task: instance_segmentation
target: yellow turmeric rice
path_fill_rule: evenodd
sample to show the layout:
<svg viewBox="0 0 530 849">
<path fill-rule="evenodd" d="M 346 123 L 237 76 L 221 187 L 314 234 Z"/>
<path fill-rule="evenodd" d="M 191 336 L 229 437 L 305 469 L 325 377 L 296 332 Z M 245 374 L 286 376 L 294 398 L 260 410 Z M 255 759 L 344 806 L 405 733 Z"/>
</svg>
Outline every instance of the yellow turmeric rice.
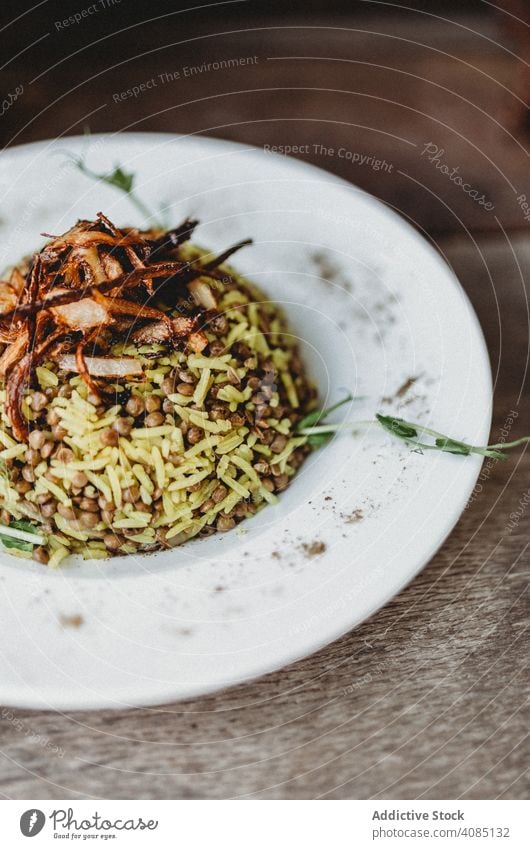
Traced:
<svg viewBox="0 0 530 849">
<path fill-rule="evenodd" d="M 13 428 L 7 394 L 9 372 L 0 386 L 0 523 L 5 527 L 31 528 L 40 537 L 39 544 L 10 548 L 10 553 L 56 567 L 67 556 L 76 552 L 88 559 L 168 548 L 196 537 L 232 529 L 241 520 L 278 499 L 308 452 L 305 437 L 296 434 L 296 425 L 313 404 L 315 393 L 304 373 L 294 336 L 290 334 L 280 309 L 265 299 L 256 287 L 222 263 L 212 278 L 205 272 L 200 283 L 206 283 L 215 300 L 215 309 L 204 313 L 199 329 L 204 341 L 193 350 L 189 343 L 176 348 L 171 339 L 149 342 L 149 334 L 134 338 L 130 330 L 108 340 L 104 356 L 112 362 L 135 362 L 134 373 L 123 378 L 107 377 L 103 394 L 85 380 L 74 355 L 63 346 L 58 355 L 42 356 L 22 390 L 21 415 L 28 428 L 25 438 Z M 205 254 L 188 243 L 170 249 L 172 260 L 190 264 Z M 156 289 L 148 302 L 170 316 L 174 307 L 158 301 Z"/>
</svg>

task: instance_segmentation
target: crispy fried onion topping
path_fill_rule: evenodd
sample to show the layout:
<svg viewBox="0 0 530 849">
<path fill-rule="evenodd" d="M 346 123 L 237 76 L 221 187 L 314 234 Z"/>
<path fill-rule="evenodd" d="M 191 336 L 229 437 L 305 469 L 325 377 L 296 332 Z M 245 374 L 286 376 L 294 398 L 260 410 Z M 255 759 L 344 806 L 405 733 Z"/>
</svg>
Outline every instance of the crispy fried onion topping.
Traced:
<svg viewBox="0 0 530 849">
<path fill-rule="evenodd" d="M 40 252 L 11 271 L 9 278 L 0 282 L 0 378 L 6 381 L 6 409 L 15 438 L 23 443 L 28 440 L 28 427 L 21 407 L 24 393 L 33 380 L 35 366 L 45 360 L 55 361 L 62 370 L 80 374 L 92 393 L 100 396 L 105 393 L 105 381 L 141 375 L 141 363 L 133 357 L 115 357 L 110 350 L 116 342 L 125 340 L 138 346 L 153 343 L 165 343 L 177 349 L 201 352 L 209 345 L 205 329 L 218 307 L 217 294 L 222 281 L 231 279 L 229 273 L 220 267 L 232 253 L 250 242 L 240 242 L 217 256 L 208 255 L 186 262 L 179 255 L 179 247 L 190 238 L 198 222 L 189 220 L 166 232 L 119 229 L 101 212 L 94 221 L 80 221 L 65 234 L 52 237 Z"/>
</svg>

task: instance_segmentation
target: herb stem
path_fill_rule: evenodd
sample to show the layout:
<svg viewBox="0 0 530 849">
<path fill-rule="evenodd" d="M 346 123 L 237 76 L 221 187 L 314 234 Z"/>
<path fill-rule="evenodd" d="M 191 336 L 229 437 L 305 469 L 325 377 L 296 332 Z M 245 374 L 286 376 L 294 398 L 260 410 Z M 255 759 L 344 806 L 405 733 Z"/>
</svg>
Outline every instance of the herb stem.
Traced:
<svg viewBox="0 0 530 849">
<path fill-rule="evenodd" d="M 506 459 L 505 449 L 516 447 L 530 442 L 530 436 L 525 436 L 510 442 L 481 446 L 476 446 L 450 437 L 435 430 L 422 425 L 409 422 L 403 419 L 378 413 L 374 419 L 334 424 L 315 424 L 324 418 L 330 412 L 345 403 L 348 398 L 328 410 L 312 413 L 300 422 L 298 429 L 299 434 L 307 437 L 309 444 L 317 447 L 322 444 L 334 434 L 343 431 L 353 431 L 365 427 L 380 426 L 390 434 L 416 449 L 425 450 L 437 450 L 443 452 L 466 456 L 472 454 L 500 460 Z M 431 443 L 423 442 L 418 438 L 421 434 L 430 437 L 435 441 Z"/>
<path fill-rule="evenodd" d="M 490 445 L 489 448 L 502 450 L 508 448 L 516 447 L 520 445 L 530 443 L 530 436 L 524 436 L 514 441 L 503 443 L 498 443 Z"/>
<path fill-rule="evenodd" d="M 0 535 L 3 536 L 9 537 L 37 545 L 42 545 L 46 542 L 45 537 L 39 534 L 29 533 L 19 529 L 4 525 L 0 525 Z"/>
<path fill-rule="evenodd" d="M 108 174 L 99 174 L 88 167 L 82 157 L 72 154 L 68 152 L 67 155 L 82 174 L 95 180 L 104 182 L 125 193 L 131 202 L 144 218 L 154 226 L 158 228 L 162 226 L 154 212 L 148 207 L 136 193 L 133 187 L 134 175 L 125 173 L 121 167 L 117 166 L 113 172 Z"/>
<path fill-rule="evenodd" d="M 352 394 L 348 394 L 344 399 L 336 403 L 325 410 L 321 411 L 315 422 L 316 425 L 324 416 L 326 416 L 338 409 L 345 404 L 351 401 L 361 399 L 354 399 L 354 396 Z"/>
<path fill-rule="evenodd" d="M 309 436 L 323 434 L 330 434 L 342 431 L 343 430 L 356 430 L 356 428 L 373 426 L 379 423 L 375 420 L 363 420 L 359 421 L 325 425 L 319 425 L 301 428 L 297 431 L 300 435 Z"/>
<path fill-rule="evenodd" d="M 140 213 L 146 218 L 148 222 L 151 222 L 153 226 L 161 226 L 155 216 L 153 212 L 151 212 L 147 206 L 132 189 L 128 193 L 129 199 Z"/>
</svg>

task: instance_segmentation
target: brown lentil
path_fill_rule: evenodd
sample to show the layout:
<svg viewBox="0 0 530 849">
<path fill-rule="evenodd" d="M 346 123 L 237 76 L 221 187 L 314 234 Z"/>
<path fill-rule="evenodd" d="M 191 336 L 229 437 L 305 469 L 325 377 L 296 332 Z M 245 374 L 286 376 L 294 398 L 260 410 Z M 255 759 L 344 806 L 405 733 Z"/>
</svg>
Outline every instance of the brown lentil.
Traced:
<svg viewBox="0 0 530 849">
<path fill-rule="evenodd" d="M 132 395 L 128 400 L 125 408 L 127 412 L 132 416 L 136 417 L 141 415 L 144 411 L 145 407 L 143 399 L 141 397 Z"/>
<path fill-rule="evenodd" d="M 215 341 L 211 341 L 209 347 L 209 351 L 211 356 L 219 356 L 223 354 L 226 350 L 226 346 L 221 342 Z"/>
<path fill-rule="evenodd" d="M 160 426 L 164 423 L 165 419 L 163 414 L 159 412 L 153 412 L 145 417 L 144 423 L 147 428 Z"/>
<path fill-rule="evenodd" d="M 107 549 L 111 551 L 116 551 L 123 545 L 125 541 L 123 537 L 120 537 L 113 533 L 106 533 L 103 540 Z"/>
<path fill-rule="evenodd" d="M 289 476 L 285 474 L 281 474 L 274 478 L 274 482 L 276 491 L 282 491 L 286 489 L 289 483 Z"/>
<path fill-rule="evenodd" d="M 270 445 L 270 448 L 272 452 L 277 454 L 281 453 L 284 449 L 286 445 L 288 440 L 286 436 L 282 434 L 278 434 L 273 440 Z"/>
<path fill-rule="evenodd" d="M 161 404 L 161 399 L 155 395 L 151 395 L 146 397 L 145 402 L 145 408 L 148 413 L 152 413 L 160 410 Z"/>
<path fill-rule="evenodd" d="M 190 426 L 186 434 L 187 441 L 192 444 L 196 444 L 202 439 L 204 435 L 204 431 L 200 428 L 195 426 Z"/>
<path fill-rule="evenodd" d="M 103 445 L 111 447 L 118 445 L 119 440 L 119 436 L 117 431 L 110 427 L 108 427 L 100 431 L 100 439 Z"/>
<path fill-rule="evenodd" d="M 25 453 L 24 458 L 27 463 L 33 466 L 35 466 L 39 464 L 41 460 L 41 455 L 39 451 L 32 448 L 28 448 Z"/>
<path fill-rule="evenodd" d="M 228 531 L 234 528 L 236 523 L 235 523 L 234 519 L 228 516 L 219 516 L 216 523 L 216 527 L 218 531 L 224 532 Z"/>
<path fill-rule="evenodd" d="M 263 430 L 261 440 L 265 445 L 269 446 L 275 438 L 275 431 L 267 428 Z"/>
<path fill-rule="evenodd" d="M 166 377 L 160 386 L 163 394 L 167 396 L 175 392 L 175 381 L 170 377 Z M 164 409 L 164 405 L 167 399 L 164 399 L 162 406 Z"/>
<path fill-rule="evenodd" d="M 212 494 L 211 498 L 215 504 L 222 502 L 221 501 L 225 498 L 228 493 L 227 488 L 223 485 L 218 485 Z"/>
<path fill-rule="evenodd" d="M 28 439 L 29 444 L 32 449 L 39 450 L 44 446 L 46 440 L 44 433 L 40 430 L 34 430 L 30 432 Z"/>
<path fill-rule="evenodd" d="M 192 384 L 184 382 L 177 384 L 176 391 L 185 396 L 192 396 L 194 392 L 194 387 Z"/>
<path fill-rule="evenodd" d="M 228 321 L 225 315 L 220 314 L 214 317 L 211 322 L 210 325 L 211 328 L 216 334 L 223 335 L 227 332 L 228 328 Z"/>
<path fill-rule="evenodd" d="M 116 432 L 120 436 L 126 437 L 129 436 L 132 428 L 132 423 L 130 419 L 123 417 L 119 417 L 114 423 L 112 427 Z"/>
<path fill-rule="evenodd" d="M 65 465 L 71 463 L 74 459 L 74 454 L 72 450 L 66 447 L 60 447 L 55 454 L 55 459 L 59 462 Z"/>
<path fill-rule="evenodd" d="M 47 419 L 47 423 L 51 426 L 59 424 L 60 420 L 60 417 L 58 413 L 55 409 L 50 409 L 47 414 L 46 419 Z"/>
<path fill-rule="evenodd" d="M 70 521 L 76 518 L 75 512 L 73 508 L 59 502 L 57 505 L 57 512 L 66 519 Z"/>
<path fill-rule="evenodd" d="M 51 518 L 57 511 L 57 503 L 53 501 L 49 501 L 41 505 L 41 508 L 40 508 L 42 516 L 46 519 Z"/>
<path fill-rule="evenodd" d="M 80 527 L 84 530 L 88 530 L 93 528 L 100 522 L 100 517 L 94 513 L 88 512 L 81 512 L 78 519 Z"/>
<path fill-rule="evenodd" d="M 77 471 L 72 477 L 72 485 L 77 488 L 81 488 L 85 487 L 88 483 L 88 479 L 86 475 L 81 471 Z"/>
<path fill-rule="evenodd" d="M 85 497 L 80 500 L 79 506 L 81 510 L 90 512 L 95 513 L 99 512 L 99 507 L 97 501 L 94 499 Z"/>
<path fill-rule="evenodd" d="M 47 441 L 40 450 L 41 456 L 44 459 L 48 459 L 54 451 L 54 445 L 52 441 Z"/>
<path fill-rule="evenodd" d="M 31 398 L 31 406 L 34 411 L 39 412 L 48 404 L 48 398 L 44 393 L 40 392 L 34 392 Z"/>
</svg>

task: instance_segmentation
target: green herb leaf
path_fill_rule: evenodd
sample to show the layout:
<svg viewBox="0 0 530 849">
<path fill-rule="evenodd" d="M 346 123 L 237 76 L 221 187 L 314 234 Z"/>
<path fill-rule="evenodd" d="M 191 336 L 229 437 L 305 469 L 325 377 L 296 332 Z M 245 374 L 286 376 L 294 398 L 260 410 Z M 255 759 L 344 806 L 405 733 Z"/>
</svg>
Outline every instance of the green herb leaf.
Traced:
<svg viewBox="0 0 530 849">
<path fill-rule="evenodd" d="M 418 432 L 415 426 L 402 419 L 390 416 L 386 416 L 378 413 L 376 416 L 377 421 L 381 424 L 381 426 L 394 435 L 405 440 L 412 439 L 418 436 Z"/>
<path fill-rule="evenodd" d="M 0 540 L 6 549 L 15 549 L 25 551 L 32 552 L 34 547 L 31 543 L 9 537 L 4 537 L 0 535 Z"/>
<path fill-rule="evenodd" d="M 333 435 L 332 431 L 327 433 L 317 434 L 311 435 L 307 437 L 307 442 L 311 447 L 316 448 L 320 447 L 329 441 Z"/>
<path fill-rule="evenodd" d="M 19 530 L 31 535 L 35 535 L 36 539 L 35 543 L 9 535 L 3 534 L 0 529 L 0 541 L 6 549 L 15 549 L 32 552 L 35 545 L 40 544 L 41 537 L 36 527 L 29 522 L 24 520 L 12 520 L 9 525 L 9 529 Z"/>
<path fill-rule="evenodd" d="M 443 451 L 454 454 L 469 455 L 472 451 L 472 447 L 462 442 L 446 437 L 440 437 L 435 439 L 435 445 Z"/>
<path fill-rule="evenodd" d="M 81 173 L 95 180 L 103 182 L 125 193 L 131 202 L 151 226 L 162 226 L 160 222 L 155 215 L 135 192 L 134 189 L 135 173 L 131 172 L 127 172 L 121 165 L 117 164 L 113 170 L 107 174 L 95 172 L 88 167 L 85 162 L 85 158 L 66 151 L 65 154 L 69 160 L 76 166 Z M 90 137 L 90 132 L 85 129 L 85 136 Z"/>
<path fill-rule="evenodd" d="M 127 193 L 132 192 L 135 176 L 133 173 L 127 173 L 121 166 L 117 165 L 112 173 L 105 175 L 99 175 L 103 181 Z"/>
</svg>

